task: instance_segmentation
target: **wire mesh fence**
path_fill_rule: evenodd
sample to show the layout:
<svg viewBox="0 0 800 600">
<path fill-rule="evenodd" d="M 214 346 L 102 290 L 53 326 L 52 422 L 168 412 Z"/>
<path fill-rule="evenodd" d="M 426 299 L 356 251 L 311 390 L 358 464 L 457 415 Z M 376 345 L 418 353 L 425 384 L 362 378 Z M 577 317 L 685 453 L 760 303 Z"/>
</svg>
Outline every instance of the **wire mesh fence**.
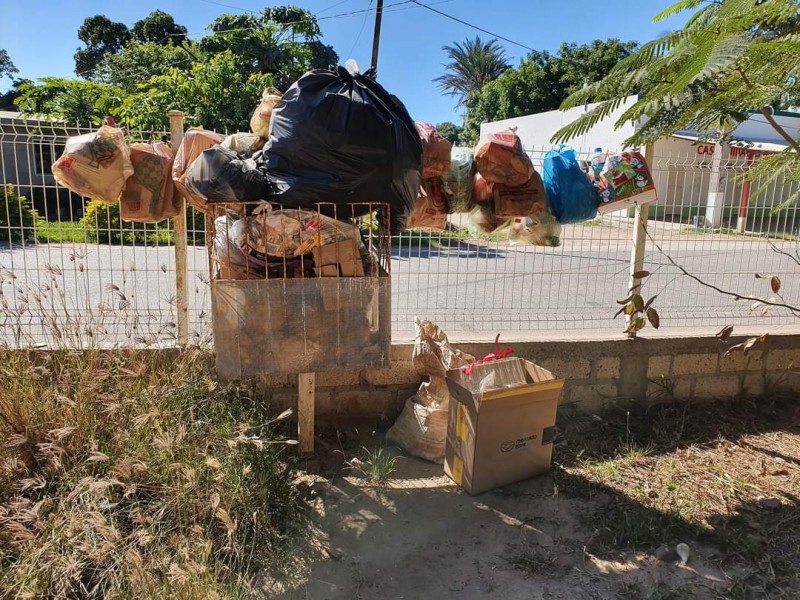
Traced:
<svg viewBox="0 0 800 600">
<path fill-rule="evenodd" d="M 153 225 L 120 222 L 118 208 L 85 200 L 57 185 L 50 171 L 67 137 L 89 131 L 0 114 L 0 330 L 0 346 L 173 345 L 176 338 L 176 288 L 173 220 Z M 580 224 L 563 225 L 557 246 L 511 245 L 505 232 L 475 235 L 468 215 L 450 215 L 447 232 L 410 231 L 391 239 L 392 338 L 400 340 L 412 338 L 414 317 L 433 319 L 454 337 L 480 339 L 560 332 L 622 332 L 623 322 L 613 318 L 619 300 L 628 295 L 634 221 L 632 211 L 622 210 Z M 655 295 L 664 330 L 678 332 L 728 324 L 785 327 L 796 322 L 791 313 L 775 309 L 767 313 L 715 291 L 680 273 L 668 257 L 707 283 L 743 295 L 769 295 L 765 282 L 754 277 L 754 273 L 781 275 L 786 301 L 798 297 L 800 283 L 792 277 L 798 266 L 798 214 L 794 205 L 775 212 L 797 185 L 778 182 L 761 191 L 759 182 L 742 179 L 753 153 L 733 149 L 714 161 L 714 151 L 695 144 L 686 152 L 656 152 L 650 163 L 660 199 L 651 206 L 644 268 L 653 274 L 645 280 L 643 296 Z M 196 340 L 210 340 L 209 262 L 204 214 L 187 209 L 190 336 Z M 129 142 L 168 138 L 167 132 L 127 132 Z M 544 150 L 529 151 L 537 169 L 541 169 Z"/>
</svg>

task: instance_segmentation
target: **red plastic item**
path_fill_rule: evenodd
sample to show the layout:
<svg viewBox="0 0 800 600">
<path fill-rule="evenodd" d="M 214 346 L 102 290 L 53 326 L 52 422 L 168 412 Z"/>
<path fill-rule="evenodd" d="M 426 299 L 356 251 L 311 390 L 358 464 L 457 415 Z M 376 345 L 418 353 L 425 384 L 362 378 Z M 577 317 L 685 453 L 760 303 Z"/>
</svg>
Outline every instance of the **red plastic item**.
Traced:
<svg viewBox="0 0 800 600">
<path fill-rule="evenodd" d="M 495 346 L 495 352 L 489 354 L 482 359 L 477 360 L 464 367 L 464 372 L 466 375 L 470 375 L 476 365 L 483 364 L 506 358 L 515 352 L 510 346 L 502 350 L 499 344 L 499 340 L 500 334 L 497 334 L 494 342 Z"/>
</svg>

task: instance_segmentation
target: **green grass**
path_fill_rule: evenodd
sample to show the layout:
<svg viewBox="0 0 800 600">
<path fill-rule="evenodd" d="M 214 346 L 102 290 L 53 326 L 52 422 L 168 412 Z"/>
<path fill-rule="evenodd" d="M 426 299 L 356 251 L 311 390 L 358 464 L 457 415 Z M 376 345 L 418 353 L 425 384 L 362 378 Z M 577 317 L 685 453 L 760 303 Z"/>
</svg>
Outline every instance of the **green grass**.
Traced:
<svg viewBox="0 0 800 600">
<path fill-rule="evenodd" d="M 398 457 L 393 455 L 385 448 L 370 449 L 362 446 L 361 456 L 357 458 L 352 459 L 349 463 L 350 468 L 365 478 L 371 483 L 377 485 L 381 485 L 391 478 L 395 471 Z"/>
<path fill-rule="evenodd" d="M 42 220 L 36 224 L 36 240 L 43 243 L 86 243 L 88 240 L 88 231 L 77 222 L 50 222 Z"/>
<path fill-rule="evenodd" d="M 264 392 L 241 385 L 217 383 L 213 378 L 213 357 L 196 348 L 179 352 L 0 352 L 0 563 L 0 588 L 3 598 L 251 598 L 256 576 L 282 574 L 294 542 L 305 537 L 303 503 L 292 466 L 292 453 L 278 423 L 289 414 L 273 415 Z"/>
</svg>

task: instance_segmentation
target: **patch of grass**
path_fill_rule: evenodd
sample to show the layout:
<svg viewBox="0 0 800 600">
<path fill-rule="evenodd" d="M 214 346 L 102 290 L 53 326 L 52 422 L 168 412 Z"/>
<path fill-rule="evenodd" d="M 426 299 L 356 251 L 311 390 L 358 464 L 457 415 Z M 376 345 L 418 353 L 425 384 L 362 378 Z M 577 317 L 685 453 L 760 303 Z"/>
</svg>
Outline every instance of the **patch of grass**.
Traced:
<svg viewBox="0 0 800 600">
<path fill-rule="evenodd" d="M 556 564 L 556 558 L 545 548 L 533 545 L 529 545 L 519 552 L 510 558 L 508 562 L 515 568 L 536 575 L 544 574 L 552 571 Z"/>
<path fill-rule="evenodd" d="M 269 398 L 256 390 L 234 384 L 222 385 L 213 380 L 213 358 L 196 348 L 179 352 L 7 352 L 0 355 L 0 587 L 8 597 L 89 598 L 239 598 L 249 594 L 254 576 L 275 570 L 285 557 L 284 549 L 303 524 L 302 499 L 295 483 L 288 443 L 280 432 L 280 425 L 269 410 Z"/>
<path fill-rule="evenodd" d="M 84 243 L 88 242 L 88 230 L 78 222 L 50 222 L 42 220 L 37 222 L 36 231 L 36 240 L 43 243 Z"/>
<path fill-rule="evenodd" d="M 375 449 L 370 449 L 362 446 L 361 456 L 349 461 L 349 467 L 373 484 L 380 485 L 386 482 L 394 473 L 396 469 L 396 464 L 399 457 L 391 454 L 386 448 L 382 447 Z"/>
</svg>

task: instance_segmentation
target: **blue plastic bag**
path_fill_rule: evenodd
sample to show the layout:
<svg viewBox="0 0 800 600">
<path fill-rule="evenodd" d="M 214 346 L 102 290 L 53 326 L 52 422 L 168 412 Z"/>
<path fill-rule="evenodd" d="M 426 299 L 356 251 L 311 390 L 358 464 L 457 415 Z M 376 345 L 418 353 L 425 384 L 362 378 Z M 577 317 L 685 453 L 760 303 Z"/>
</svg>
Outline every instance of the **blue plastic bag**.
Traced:
<svg viewBox="0 0 800 600">
<path fill-rule="evenodd" d="M 594 218 L 597 213 L 598 196 L 594 186 L 579 165 L 575 151 L 562 146 L 557 150 L 551 150 L 545 155 L 543 163 L 543 182 L 554 214 L 559 222 L 563 224 L 584 221 Z"/>
</svg>

